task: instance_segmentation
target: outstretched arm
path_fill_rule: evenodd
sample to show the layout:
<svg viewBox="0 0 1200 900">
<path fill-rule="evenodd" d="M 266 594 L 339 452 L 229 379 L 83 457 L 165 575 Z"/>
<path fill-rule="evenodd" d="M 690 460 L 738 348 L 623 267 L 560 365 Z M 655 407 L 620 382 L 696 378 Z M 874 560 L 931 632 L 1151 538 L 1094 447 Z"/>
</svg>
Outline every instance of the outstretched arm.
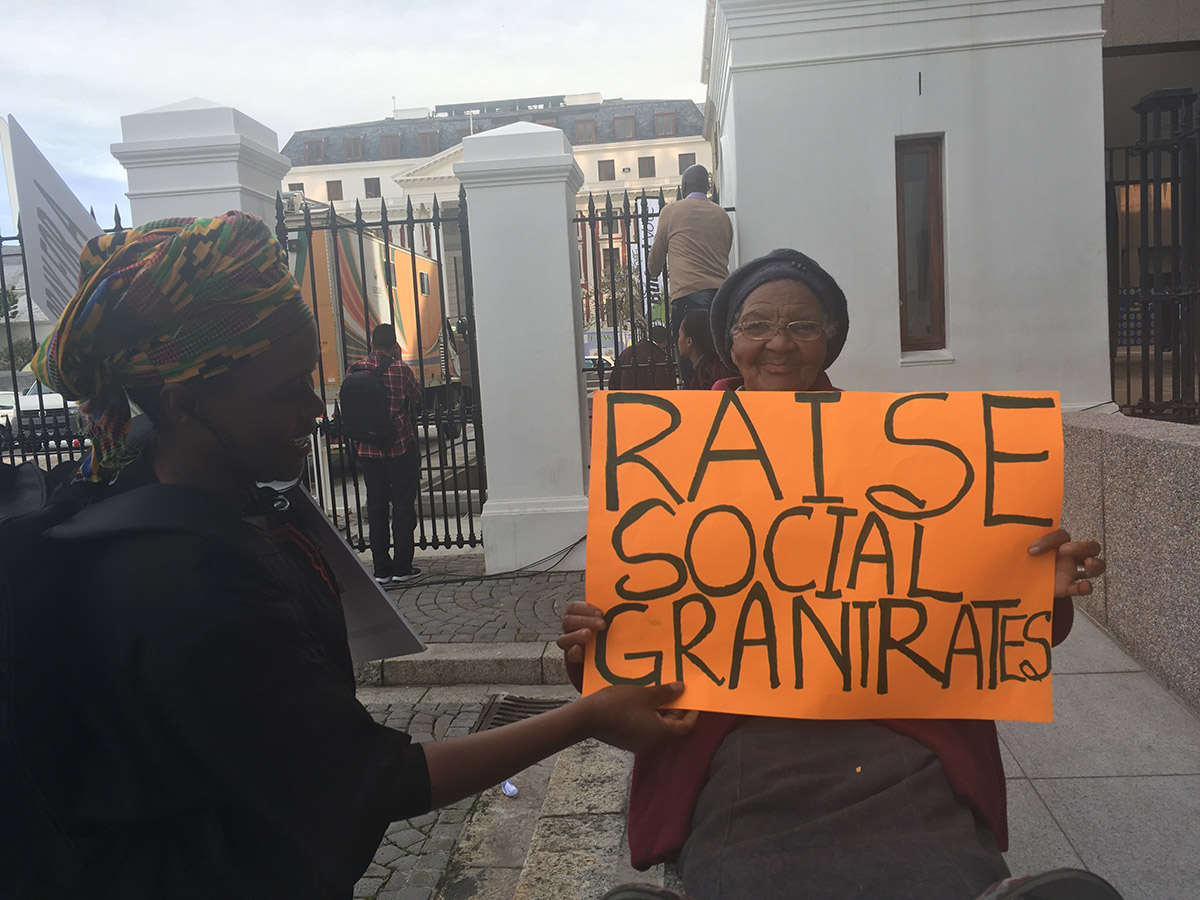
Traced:
<svg viewBox="0 0 1200 900">
<path fill-rule="evenodd" d="M 490 731 L 424 744 L 434 808 L 474 794 L 589 736 L 635 753 L 650 750 L 664 742 L 688 734 L 695 720 L 661 715 L 658 708 L 683 693 L 683 684 L 676 683 L 652 687 L 615 685 L 549 712 Z"/>
</svg>

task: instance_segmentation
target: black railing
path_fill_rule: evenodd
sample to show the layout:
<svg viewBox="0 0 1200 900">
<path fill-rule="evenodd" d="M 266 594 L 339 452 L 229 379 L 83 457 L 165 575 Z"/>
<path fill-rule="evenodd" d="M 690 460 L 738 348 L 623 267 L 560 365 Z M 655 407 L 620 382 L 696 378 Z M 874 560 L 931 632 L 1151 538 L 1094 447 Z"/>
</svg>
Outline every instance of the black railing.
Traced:
<svg viewBox="0 0 1200 900">
<path fill-rule="evenodd" d="M 68 400 L 38 382 L 26 368 L 35 350 L 53 324 L 44 318 L 26 289 L 28 283 L 22 226 L 18 219 L 16 235 L 0 235 L 0 301 L 3 307 L 3 332 L 0 338 L 0 458 L 9 463 L 31 461 L 48 470 L 62 463 L 80 458 L 87 450 L 89 441 L 80 423 L 76 403 Z M 119 210 L 114 209 L 114 226 L 109 232 L 123 231 Z"/>
<path fill-rule="evenodd" d="M 1113 399 L 1126 414 L 1200 424 L 1200 138 L 1196 92 L 1177 90 L 1151 93 L 1133 108 L 1141 115 L 1141 135 L 1136 145 L 1106 150 L 1110 334 Z"/>
<path fill-rule="evenodd" d="M 460 189 L 457 204 L 442 204 L 434 197 L 429 214 L 417 215 L 410 199 L 401 217 L 381 201 L 378 214 L 368 220 L 356 202 L 353 220 L 338 215 L 331 206 L 311 202 L 296 193 L 277 197 L 276 232 L 317 321 L 322 350 L 317 376 L 327 413 L 319 423 L 308 479 L 326 512 L 357 549 L 367 549 L 365 485 L 352 443 L 342 436 L 337 394 L 346 367 L 368 354 L 370 331 L 381 323 L 394 323 L 407 362 L 422 385 L 423 403 L 415 418 L 422 473 L 418 500 L 418 546 L 425 548 L 476 546 L 482 542 L 479 517 L 487 492 L 483 431 L 474 374 L 478 371 L 465 192 Z"/>
</svg>

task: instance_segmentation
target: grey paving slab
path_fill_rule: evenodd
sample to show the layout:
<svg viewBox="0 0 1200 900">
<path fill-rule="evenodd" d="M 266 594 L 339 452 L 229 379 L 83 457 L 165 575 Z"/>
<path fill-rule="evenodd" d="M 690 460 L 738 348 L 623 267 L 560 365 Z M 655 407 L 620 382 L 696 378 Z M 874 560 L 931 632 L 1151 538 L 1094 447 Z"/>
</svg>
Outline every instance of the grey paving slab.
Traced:
<svg viewBox="0 0 1200 900">
<path fill-rule="evenodd" d="M 547 796 L 543 811 L 545 816 L 566 816 L 599 813 L 615 813 L 623 816 L 628 806 L 628 795 L 632 764 L 630 754 L 593 740 L 588 740 L 562 751 L 559 758 L 561 762 Z"/>
<path fill-rule="evenodd" d="M 432 643 L 421 653 L 385 660 L 383 664 L 383 681 L 385 685 L 440 685 L 510 683 L 542 684 L 544 643 L 505 641 L 482 644 L 471 642 L 458 644 Z"/>
<path fill-rule="evenodd" d="M 1186 774 L 1200 774 L 1200 721 L 1145 672 L 1098 674 L 1064 674 L 1055 676 L 1055 721 L 1051 723 L 1004 722 L 997 725 L 1004 742 L 1028 777 L 1047 777 Z"/>
<path fill-rule="evenodd" d="M 1084 868 L 1083 862 L 1036 790 L 1026 778 L 1010 778 L 1007 783 L 1008 794 L 1009 848 L 1004 855 L 1012 872 L 1017 875 L 1034 873 L 1060 867 Z"/>
<path fill-rule="evenodd" d="M 1008 748 L 1003 739 L 1001 734 L 999 743 L 1002 762 L 1005 773 L 1009 778 L 1024 777 L 1025 774 L 1016 758 Z"/>
<path fill-rule="evenodd" d="M 525 862 L 530 840 L 542 811 L 555 761 L 553 757 L 515 775 L 511 780 L 518 788 L 517 797 L 509 798 L 498 789 L 483 792 L 462 832 L 455 853 L 460 866 L 474 870 L 506 868 L 519 870 Z"/>
<path fill-rule="evenodd" d="M 1077 851 L 1086 867 L 1109 880 L 1128 900 L 1194 900 L 1200 893 L 1200 775 L 1100 778 L 1038 779 L 1032 783 Z"/>
<path fill-rule="evenodd" d="M 447 880 L 435 895 L 440 900 L 512 900 L 521 872 L 520 867 L 510 868 L 477 868 L 465 867 L 448 873 Z M 384 895 L 380 895 L 376 900 L 389 900 Z"/>
<path fill-rule="evenodd" d="M 570 601 L 584 597 L 584 580 L 582 571 L 552 571 L 499 577 L 484 575 L 483 550 L 453 553 L 426 550 L 418 552 L 415 562 L 423 571 L 420 579 L 400 585 L 390 585 L 388 590 L 409 622 L 427 643 L 490 643 L 495 641 L 544 642 L 553 640 L 559 633 L 562 612 Z"/>
<path fill-rule="evenodd" d="M 1055 675 L 1070 674 L 1141 671 L 1143 667 L 1120 649 L 1108 634 L 1081 611 L 1077 611 L 1071 632 L 1065 641 L 1053 650 L 1053 668 Z"/>
</svg>

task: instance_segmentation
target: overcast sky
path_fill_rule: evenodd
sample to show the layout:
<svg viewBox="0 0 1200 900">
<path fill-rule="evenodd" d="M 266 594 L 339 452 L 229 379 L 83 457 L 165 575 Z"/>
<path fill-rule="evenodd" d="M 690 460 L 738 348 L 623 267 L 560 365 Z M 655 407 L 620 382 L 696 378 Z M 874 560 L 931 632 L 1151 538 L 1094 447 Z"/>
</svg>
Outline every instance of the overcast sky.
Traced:
<svg viewBox="0 0 1200 900">
<path fill-rule="evenodd" d="M 94 207 L 101 225 L 110 227 L 114 202 L 128 223 L 127 181 L 108 148 L 121 140 L 120 117 L 196 97 L 235 107 L 277 132 L 280 148 L 296 130 L 381 119 L 397 108 L 514 97 L 599 91 L 605 98 L 689 98 L 702 101 L 706 90 L 699 80 L 705 0 L 607 0 L 603 5 L 545 0 L 355 0 L 291 0 L 287 3 L 239 0 L 163 3 L 159 0 L 111 0 L 106 4 L 68 0 L 0 0 L 3 51 L 0 55 L 0 115 L 12 114 L 86 206 Z M 0 186 L 0 232 L 15 233 L 6 190 Z"/>
</svg>

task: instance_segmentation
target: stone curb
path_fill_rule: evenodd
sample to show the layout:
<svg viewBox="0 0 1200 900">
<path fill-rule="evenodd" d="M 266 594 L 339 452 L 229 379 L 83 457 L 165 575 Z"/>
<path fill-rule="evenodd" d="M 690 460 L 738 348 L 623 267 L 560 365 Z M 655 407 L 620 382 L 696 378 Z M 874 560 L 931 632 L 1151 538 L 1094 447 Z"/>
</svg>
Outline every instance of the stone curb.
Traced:
<svg viewBox="0 0 1200 900">
<path fill-rule="evenodd" d="M 424 686 L 468 684 L 558 685 L 569 684 L 561 650 L 552 642 L 432 643 L 422 653 L 356 665 L 357 684 L 386 686 L 415 685 Z"/>
</svg>

